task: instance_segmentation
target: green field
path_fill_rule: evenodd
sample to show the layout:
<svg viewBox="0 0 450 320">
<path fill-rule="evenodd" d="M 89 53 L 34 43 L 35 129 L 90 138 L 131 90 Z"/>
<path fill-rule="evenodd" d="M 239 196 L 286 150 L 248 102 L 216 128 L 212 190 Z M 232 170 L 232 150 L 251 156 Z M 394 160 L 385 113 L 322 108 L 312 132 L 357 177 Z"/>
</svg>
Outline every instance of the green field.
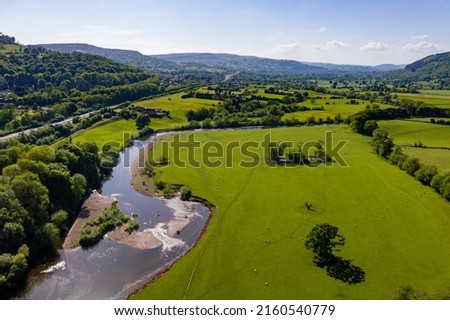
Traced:
<svg viewBox="0 0 450 320">
<path fill-rule="evenodd" d="M 443 173 L 450 170 L 450 149 L 440 149 L 420 148 L 404 147 L 403 150 L 404 153 L 411 157 L 414 157 L 419 159 L 421 163 L 433 165 L 437 167 L 439 173 Z"/>
<path fill-rule="evenodd" d="M 81 142 L 79 143 L 90 142 L 96 142 L 100 149 L 104 144 L 114 142 L 119 142 L 121 147 L 123 144 L 124 134 L 126 133 L 133 136 L 138 136 L 138 131 L 134 120 L 126 120 L 122 119 L 115 121 L 109 121 L 104 124 L 95 127 L 81 132 L 79 134 L 75 134 L 72 138 L 74 143 Z"/>
<path fill-rule="evenodd" d="M 397 100 L 406 99 L 412 100 L 415 101 L 423 101 L 425 104 L 432 105 L 443 108 L 450 108 L 450 95 L 447 95 L 445 90 L 442 94 L 437 94 L 433 89 L 433 93 L 422 93 L 418 94 L 402 93 L 398 93 L 394 94 L 397 95 Z"/>
<path fill-rule="evenodd" d="M 418 158 L 422 163 L 435 165 L 441 173 L 450 170 L 450 139 L 450 126 L 431 124 L 427 118 L 420 119 L 397 120 L 383 121 L 379 122 L 380 127 L 386 130 L 393 139 L 395 144 L 402 145 L 405 153 L 410 156 Z M 431 148 L 417 148 L 411 147 L 420 142 L 426 147 L 433 147 Z"/>
<path fill-rule="evenodd" d="M 330 99 L 329 100 L 329 95 L 318 95 L 315 97 L 328 97 L 327 99 L 317 99 L 313 100 L 309 99 L 299 104 L 310 108 L 319 107 L 323 107 L 324 110 L 310 110 L 285 114 L 282 118 L 282 120 L 291 119 L 297 119 L 303 121 L 310 117 L 314 116 L 316 119 L 321 118 L 324 120 L 329 116 L 332 120 L 339 112 L 344 119 L 349 116 L 365 109 L 367 105 L 370 105 L 370 103 L 366 101 L 362 100 L 356 100 L 360 104 L 346 104 L 351 100 L 346 98 L 338 99 Z M 379 104 L 383 109 L 386 105 Z"/>
<path fill-rule="evenodd" d="M 450 290 L 450 205 L 430 188 L 422 185 L 416 180 L 371 152 L 370 139 L 353 133 L 345 126 L 329 126 L 325 129 L 333 131 L 335 144 L 339 140 L 349 140 L 340 153 L 349 167 L 341 167 L 335 163 L 330 167 L 269 167 L 261 162 L 253 169 L 238 167 L 239 162 L 249 159 L 234 150 L 233 155 L 233 167 L 203 168 L 169 166 L 161 169 L 161 179 L 167 182 L 190 185 L 195 195 L 208 199 L 217 206 L 207 229 L 198 244 L 166 273 L 132 298 L 139 299 L 393 299 L 399 286 L 410 285 L 435 297 L 443 297 Z M 364 270 L 367 281 L 353 286 L 330 278 L 324 270 L 314 266 L 312 262 L 313 254 L 305 249 L 304 240 L 314 226 L 324 222 L 338 226 L 347 243 L 339 254 Z M 236 141 L 262 141 L 264 134 L 271 132 L 273 141 L 291 141 L 300 142 L 324 140 L 324 126 L 265 130 L 210 131 L 195 134 L 200 142 L 216 141 L 223 145 Z M 305 202 L 311 203 L 314 211 L 307 211 Z M 195 152 L 196 159 L 201 159 L 201 149 Z M 180 157 L 185 160 L 187 150 L 183 149 Z"/>
<path fill-rule="evenodd" d="M 391 120 L 387 121 L 379 121 L 378 123 L 381 128 L 385 129 L 394 140 L 394 143 L 400 145 L 406 145 L 411 146 L 420 141 L 427 147 L 445 147 L 450 148 L 450 128 L 449 126 L 420 122 L 412 120 Z"/>
<path fill-rule="evenodd" d="M 209 108 L 210 107 L 216 106 L 221 102 L 216 100 L 211 100 L 191 98 L 183 99 L 180 97 L 186 93 L 172 94 L 174 95 L 164 96 L 159 98 L 147 100 L 135 103 L 135 105 L 150 108 L 159 108 L 170 112 L 171 119 L 166 118 L 158 119 L 153 119 L 150 125 L 155 131 L 163 129 L 172 129 L 188 123 L 185 114 L 188 110 L 197 110 L 203 107 Z"/>
<path fill-rule="evenodd" d="M 450 100 L 450 90 L 438 90 L 434 89 L 436 90 L 420 90 L 420 93 L 423 94 L 433 95 L 442 96 L 448 96 Z"/>
</svg>

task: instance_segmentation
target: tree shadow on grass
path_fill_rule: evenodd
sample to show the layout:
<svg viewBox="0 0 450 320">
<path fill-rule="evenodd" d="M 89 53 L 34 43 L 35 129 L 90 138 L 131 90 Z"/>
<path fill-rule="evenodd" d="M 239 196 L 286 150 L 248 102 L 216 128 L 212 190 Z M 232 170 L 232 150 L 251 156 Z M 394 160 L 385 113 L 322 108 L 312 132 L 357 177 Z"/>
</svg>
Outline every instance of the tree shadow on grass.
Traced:
<svg viewBox="0 0 450 320">
<path fill-rule="evenodd" d="M 353 265 L 351 261 L 331 254 L 325 259 L 319 257 L 315 257 L 314 262 L 315 265 L 326 270 L 329 276 L 335 279 L 351 285 L 361 283 L 365 281 L 365 271 L 361 268 L 357 266 Z"/>
</svg>

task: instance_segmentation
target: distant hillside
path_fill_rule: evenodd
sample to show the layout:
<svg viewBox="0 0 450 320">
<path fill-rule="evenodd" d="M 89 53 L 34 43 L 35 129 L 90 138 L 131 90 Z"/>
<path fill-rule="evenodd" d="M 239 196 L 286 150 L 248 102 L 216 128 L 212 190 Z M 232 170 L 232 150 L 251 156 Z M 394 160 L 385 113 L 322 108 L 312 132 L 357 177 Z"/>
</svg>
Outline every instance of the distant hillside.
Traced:
<svg viewBox="0 0 450 320">
<path fill-rule="evenodd" d="M 389 78 L 394 79 L 404 80 L 411 81 L 432 81 L 430 80 L 443 81 L 449 83 L 450 75 L 450 52 L 446 52 L 428 56 L 424 58 L 407 65 L 403 70 L 395 71 L 391 72 L 388 76 Z"/>
<path fill-rule="evenodd" d="M 434 79 L 445 78 L 450 77 L 450 52 L 446 52 L 428 56 L 424 58 L 406 66 L 405 70 L 413 73 L 422 80 L 426 80 L 426 78 Z"/>
<path fill-rule="evenodd" d="M 72 89 L 76 89 L 80 91 L 86 91 L 96 87 L 107 87 L 134 83 L 142 81 L 151 77 L 152 75 L 135 67 L 118 63 L 100 56 L 90 55 L 77 52 L 73 53 L 61 53 L 49 51 L 43 48 L 31 48 L 25 47 L 22 53 L 8 52 L 0 55 L 0 90 L 10 90 L 19 95 L 23 95 L 32 92 L 42 91 L 46 92 L 56 88 L 63 93 Z"/>
<path fill-rule="evenodd" d="M 317 66 L 325 68 L 329 70 L 336 71 L 341 71 L 346 73 L 365 72 L 380 72 L 397 70 L 404 69 L 405 65 L 381 64 L 382 65 L 373 66 L 351 65 L 342 65 L 336 64 L 324 63 L 302 62 L 305 64 L 312 66 Z"/>
<path fill-rule="evenodd" d="M 102 56 L 124 64 L 133 65 L 147 70 L 160 69 L 165 69 L 169 70 L 177 67 L 177 64 L 169 62 L 149 56 L 144 55 L 137 51 L 132 50 L 114 49 L 102 48 L 88 44 L 68 43 L 62 43 L 60 44 L 39 44 L 38 46 L 54 51 L 69 53 L 74 52 L 80 52 Z"/>
<path fill-rule="evenodd" d="M 138 51 L 117 49 L 110 49 L 98 47 L 88 44 L 64 43 L 62 44 L 39 44 L 38 46 L 51 50 L 61 52 L 81 52 L 103 56 L 114 60 L 118 62 L 135 66 L 162 74 L 170 74 L 182 72 L 207 72 L 224 74 L 237 71 L 264 74 L 298 74 L 327 73 L 327 69 L 320 67 L 310 66 L 296 61 L 288 60 L 279 60 L 229 54 L 197 53 L 166 54 L 162 55 L 144 55 Z"/>
<path fill-rule="evenodd" d="M 35 45 L 54 51 L 70 53 L 73 52 L 80 52 L 102 56 L 113 60 L 117 62 L 138 67 L 142 69 L 157 73 L 163 75 L 192 78 L 199 77 L 203 79 L 212 79 L 217 81 L 223 79 L 225 72 L 224 70 L 220 70 L 212 69 L 203 65 L 188 63 L 179 63 L 157 58 L 157 57 L 145 55 L 137 51 L 132 50 L 114 49 L 102 48 L 88 44 L 68 43 L 63 43 L 59 44 L 43 44 Z"/>
<path fill-rule="evenodd" d="M 428 66 L 424 70 L 417 72 L 407 68 L 403 71 L 404 65 L 383 64 L 375 66 L 343 65 L 325 63 L 303 62 L 291 60 L 283 60 L 264 58 L 253 56 L 244 56 L 232 54 L 214 53 L 180 53 L 153 55 L 145 55 L 135 50 L 110 49 L 93 46 L 88 44 L 68 43 L 64 44 L 43 44 L 37 45 L 54 51 L 65 52 L 81 52 L 103 56 L 121 63 L 131 65 L 160 74 L 187 80 L 197 79 L 204 80 L 209 79 L 214 81 L 222 80 L 226 74 L 237 72 L 266 75 L 284 75 L 291 74 L 296 75 L 315 74 L 319 75 L 332 74 L 343 74 L 385 72 L 390 71 L 388 77 L 411 78 L 420 77 L 420 80 L 445 76 L 445 71 L 440 70 L 438 75 L 434 73 L 440 66 L 432 67 Z M 433 65 L 435 58 L 430 61 L 426 61 L 429 57 L 409 65 L 415 70 L 423 64 Z M 437 63 L 443 63 L 438 59 Z"/>
<path fill-rule="evenodd" d="M 322 74 L 329 73 L 329 70 L 322 67 L 312 66 L 293 60 L 280 60 L 256 57 L 254 56 L 243 56 L 232 54 L 200 53 L 178 53 L 174 54 L 154 55 L 158 58 L 173 62 L 202 64 L 213 68 L 217 68 L 235 72 L 237 71 L 261 74 Z"/>
</svg>

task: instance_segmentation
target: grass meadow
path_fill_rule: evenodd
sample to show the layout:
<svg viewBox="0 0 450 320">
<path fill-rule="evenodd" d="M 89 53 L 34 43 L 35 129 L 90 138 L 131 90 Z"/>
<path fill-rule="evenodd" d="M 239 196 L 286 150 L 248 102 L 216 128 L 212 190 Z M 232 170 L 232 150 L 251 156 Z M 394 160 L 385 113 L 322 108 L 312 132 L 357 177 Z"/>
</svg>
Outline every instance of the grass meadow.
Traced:
<svg viewBox="0 0 450 320">
<path fill-rule="evenodd" d="M 396 93 L 397 96 L 397 100 L 406 99 L 417 101 L 422 101 L 426 104 L 431 105 L 442 108 L 450 108 L 450 96 L 448 93 L 449 90 L 445 90 L 441 92 L 438 90 L 431 90 L 429 91 L 424 91 L 424 93 L 415 94 L 405 93 Z"/>
<path fill-rule="evenodd" d="M 238 163 L 249 158 L 234 149 L 231 169 L 223 164 L 216 168 L 202 166 L 200 170 L 191 166 L 183 168 L 174 165 L 169 155 L 169 166 L 159 168 L 158 174 L 164 182 L 191 185 L 194 195 L 207 199 L 216 206 L 206 231 L 197 245 L 154 282 L 131 298 L 138 299 L 393 299 L 399 287 L 409 285 L 436 298 L 442 297 L 450 291 L 450 224 L 450 204 L 432 190 L 371 152 L 370 139 L 354 133 L 346 126 L 316 126 L 293 128 L 196 132 L 196 139 L 203 143 L 213 141 L 225 146 L 232 142 L 262 141 L 264 135 L 270 132 L 273 141 L 287 141 L 300 142 L 324 140 L 324 130 L 333 132 L 335 145 L 339 139 L 348 141 L 340 153 L 349 166 L 343 167 L 337 165 L 312 168 L 304 166 L 290 167 L 268 167 L 262 161 L 252 168 L 241 168 Z M 314 225 L 325 222 L 338 226 L 347 243 L 338 254 L 365 270 L 366 282 L 350 285 L 331 278 L 324 270 L 317 267 L 312 262 L 313 254 L 305 249 L 304 242 Z M 203 159 L 200 147 L 195 153 L 196 159 Z M 181 159 L 187 158 L 187 148 L 181 151 Z M 312 203 L 312 211 L 305 209 L 305 202 Z M 154 151 L 159 156 L 159 141 Z M 185 138 L 188 133 L 183 133 L 180 137 Z M 263 150 L 256 148 L 260 156 Z"/>
<path fill-rule="evenodd" d="M 443 173 L 449 171 L 450 171 L 450 149 L 438 149 L 422 148 L 404 147 L 403 152 L 409 156 L 412 157 L 418 158 L 421 163 L 433 165 L 437 167 L 439 173 Z"/>
<path fill-rule="evenodd" d="M 450 127 L 448 126 L 409 120 L 390 120 L 388 121 L 379 121 L 378 123 L 381 128 L 385 129 L 394 140 L 394 143 L 400 145 L 406 145 L 411 146 L 420 141 L 422 142 L 424 146 L 431 147 L 443 147 L 450 148 Z"/>
<path fill-rule="evenodd" d="M 420 93 L 423 94 L 433 95 L 442 96 L 447 96 L 450 100 L 450 90 L 444 90 L 435 89 L 431 90 L 420 90 Z"/>
<path fill-rule="evenodd" d="M 105 144 L 109 142 L 119 142 L 121 147 L 123 143 L 123 137 L 124 133 L 128 133 L 133 136 L 138 136 L 138 131 L 136 127 L 135 121 L 133 119 L 127 120 L 123 119 L 115 121 L 109 121 L 104 123 L 100 125 L 84 131 L 82 131 L 78 134 L 73 135 L 72 139 L 75 143 L 79 142 L 81 143 L 94 141 L 101 148 Z"/>
<path fill-rule="evenodd" d="M 450 170 L 450 127 L 448 126 L 434 124 L 430 123 L 429 119 L 417 119 L 401 120 L 379 121 L 380 127 L 386 130 L 393 139 L 395 144 L 402 145 L 404 153 L 412 157 L 418 158 L 421 163 L 435 165 L 440 173 Z M 424 148 L 412 147 L 420 142 L 426 147 Z"/>
<path fill-rule="evenodd" d="M 159 98 L 147 100 L 135 103 L 136 106 L 151 108 L 159 108 L 170 112 L 171 119 L 166 118 L 158 119 L 153 119 L 150 125 L 155 131 L 165 129 L 171 129 L 179 127 L 188 123 L 185 113 L 189 110 L 197 110 L 203 107 L 210 108 L 218 105 L 221 102 L 217 100 L 211 100 L 192 98 L 183 99 L 180 97 L 186 93 L 172 94 L 174 95 L 164 96 Z"/>
</svg>

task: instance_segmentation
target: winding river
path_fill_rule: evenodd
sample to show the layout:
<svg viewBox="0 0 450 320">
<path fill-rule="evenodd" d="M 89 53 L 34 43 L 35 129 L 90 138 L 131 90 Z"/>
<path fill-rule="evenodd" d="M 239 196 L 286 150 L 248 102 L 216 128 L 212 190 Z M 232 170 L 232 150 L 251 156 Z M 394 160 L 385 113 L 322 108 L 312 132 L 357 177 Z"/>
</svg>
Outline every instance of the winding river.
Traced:
<svg viewBox="0 0 450 320">
<path fill-rule="evenodd" d="M 166 204 L 163 199 L 148 196 L 138 193 L 132 186 L 130 168 L 123 163 L 126 156 L 132 162 L 138 155 L 139 149 L 135 147 L 130 147 L 121 152 L 121 161 L 113 170 L 111 177 L 104 183 L 101 191 L 102 195 L 115 197 L 122 211 L 127 214 L 137 213 L 137 219 L 140 226 L 139 231 L 153 232 L 164 245 L 157 248 L 145 250 L 133 248 L 110 239 L 106 237 L 95 246 L 88 249 L 79 248 L 68 250 L 59 249 L 59 258 L 50 264 L 40 266 L 31 271 L 26 289 L 22 292 L 18 298 L 23 299 L 121 299 L 144 285 L 157 273 L 170 265 L 181 255 L 188 251 L 194 245 L 208 219 L 209 209 L 198 203 L 190 204 L 193 215 L 189 223 L 181 233 L 172 239 L 165 232 L 165 224 L 174 217 L 174 212 Z M 155 138 L 154 135 L 138 144 L 143 145 Z"/>
</svg>

